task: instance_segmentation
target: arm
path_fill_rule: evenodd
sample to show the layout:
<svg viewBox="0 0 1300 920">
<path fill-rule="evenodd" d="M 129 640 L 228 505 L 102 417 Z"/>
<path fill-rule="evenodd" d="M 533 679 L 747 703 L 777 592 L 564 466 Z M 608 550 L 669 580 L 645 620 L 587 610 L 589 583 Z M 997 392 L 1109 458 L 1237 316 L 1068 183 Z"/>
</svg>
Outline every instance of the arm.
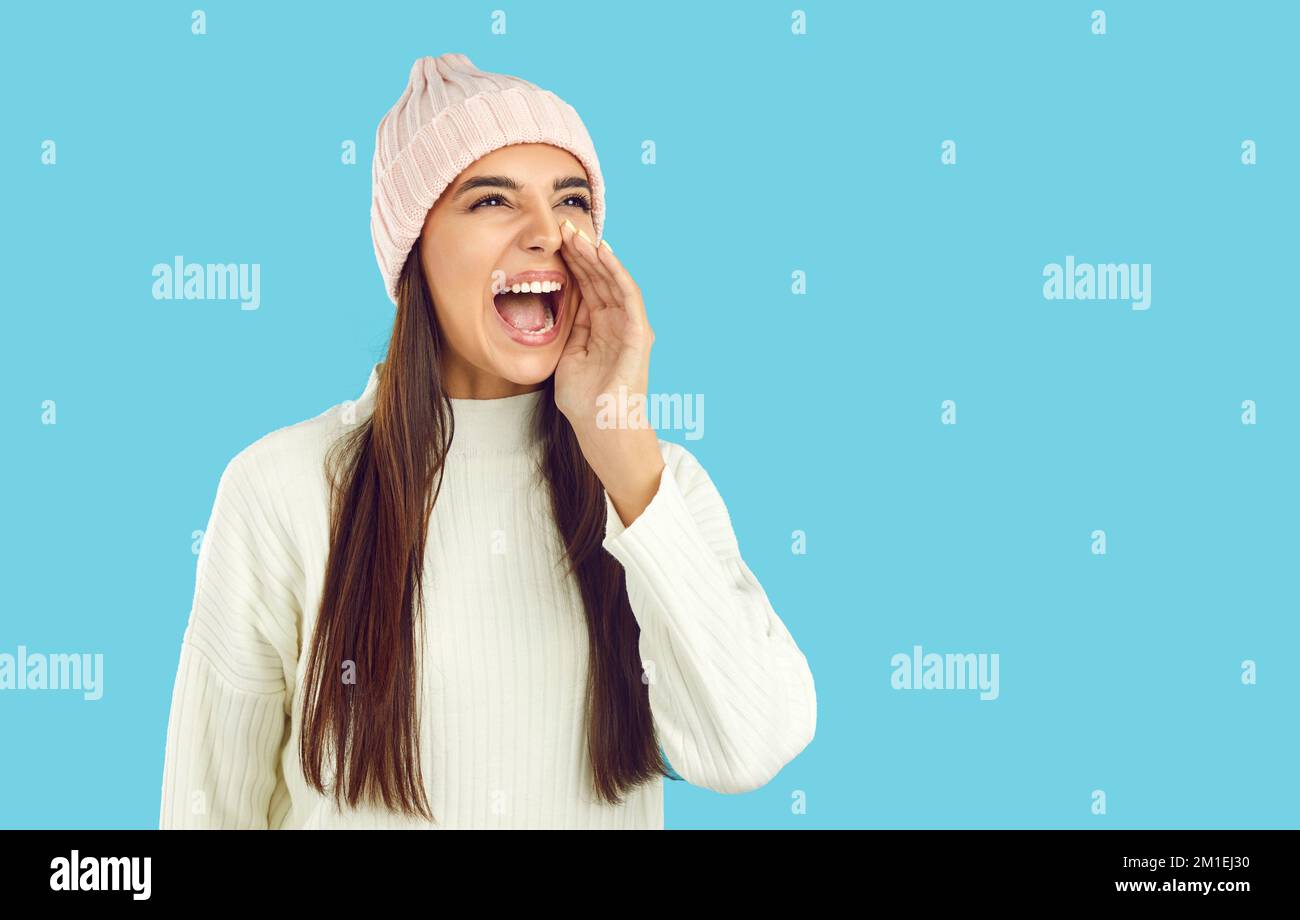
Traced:
<svg viewBox="0 0 1300 920">
<path fill-rule="evenodd" d="M 746 792 L 764 786 L 813 739 L 816 723 L 815 687 L 808 663 L 743 559 L 723 501 L 703 467 L 689 451 L 673 442 L 659 441 L 665 462 L 654 498 L 626 527 L 606 491 L 607 522 L 604 546 L 624 566 L 629 601 L 641 630 L 639 645 L 657 731 L 672 767 L 690 783 L 724 793 Z"/>
<path fill-rule="evenodd" d="M 278 524 L 260 460 L 249 448 L 233 459 L 224 470 L 198 557 L 193 605 L 182 642 L 168 725 L 160 810 L 160 828 L 267 829 L 272 799 L 282 784 L 279 759 L 289 725 L 285 675 L 296 667 L 296 633 L 300 610 L 300 565 L 284 548 L 291 544 Z"/>
</svg>

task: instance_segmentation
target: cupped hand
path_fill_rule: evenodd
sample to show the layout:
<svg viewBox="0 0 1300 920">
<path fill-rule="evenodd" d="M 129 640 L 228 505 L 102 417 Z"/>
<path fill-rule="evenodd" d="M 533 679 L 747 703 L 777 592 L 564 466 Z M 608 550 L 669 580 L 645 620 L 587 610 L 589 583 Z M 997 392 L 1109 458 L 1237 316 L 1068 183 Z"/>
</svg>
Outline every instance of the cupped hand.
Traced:
<svg viewBox="0 0 1300 920">
<path fill-rule="evenodd" d="M 557 406 L 577 429 L 593 423 L 602 395 L 613 400 L 630 400 L 634 393 L 644 399 L 648 383 L 649 353 L 654 340 L 640 289 L 606 242 L 596 245 L 567 219 L 560 224 L 563 238 L 561 253 L 578 284 L 574 322 L 555 371 L 555 395 Z"/>
<path fill-rule="evenodd" d="M 572 426 L 583 454 L 600 479 L 624 525 L 630 525 L 650 503 L 657 491 L 664 464 L 656 431 L 649 425 L 647 394 L 650 349 L 654 341 L 640 289 L 606 242 L 596 245 L 567 219 L 561 223 L 561 253 L 578 285 L 573 324 L 555 371 L 555 402 Z"/>
</svg>

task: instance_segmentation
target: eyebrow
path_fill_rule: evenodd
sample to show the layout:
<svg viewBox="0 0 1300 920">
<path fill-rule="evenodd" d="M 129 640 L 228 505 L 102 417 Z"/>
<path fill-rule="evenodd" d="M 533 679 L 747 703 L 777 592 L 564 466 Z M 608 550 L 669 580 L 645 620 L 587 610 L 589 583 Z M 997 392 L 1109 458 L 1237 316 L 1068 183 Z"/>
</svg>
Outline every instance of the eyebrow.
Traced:
<svg viewBox="0 0 1300 920">
<path fill-rule="evenodd" d="M 463 194 L 476 188 L 487 187 L 498 187 L 521 192 L 524 186 L 507 176 L 493 175 L 473 177 L 465 181 L 453 195 L 453 200 Z M 570 176 L 564 178 L 556 179 L 553 184 L 553 191 L 557 192 L 569 188 L 579 188 L 591 191 L 590 185 L 586 178 L 578 176 Z"/>
</svg>

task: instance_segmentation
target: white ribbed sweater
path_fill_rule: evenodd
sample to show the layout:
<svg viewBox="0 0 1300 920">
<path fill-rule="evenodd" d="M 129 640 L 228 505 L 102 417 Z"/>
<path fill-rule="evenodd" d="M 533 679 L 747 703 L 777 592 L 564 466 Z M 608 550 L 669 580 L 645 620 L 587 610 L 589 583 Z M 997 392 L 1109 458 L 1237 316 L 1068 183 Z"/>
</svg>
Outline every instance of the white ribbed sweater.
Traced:
<svg viewBox="0 0 1300 920">
<path fill-rule="evenodd" d="M 595 798 L 582 709 L 589 649 L 580 593 L 555 567 L 563 552 L 543 483 L 529 473 L 541 447 L 528 424 L 542 391 L 493 400 L 453 399 L 456 429 L 427 538 L 425 619 L 427 663 L 422 669 L 421 766 L 436 824 L 374 809 L 342 810 L 305 784 L 298 762 L 301 685 L 328 553 L 328 499 L 322 466 L 325 448 L 345 429 L 372 412 L 382 361 L 358 399 L 264 436 L 237 454 L 223 472 L 198 558 L 194 600 L 181 648 L 168 725 L 160 815 L 161 828 L 663 828 L 663 779 L 641 785 L 616 808 Z M 693 784 L 729 794 L 763 786 L 810 742 L 815 732 L 817 699 L 808 663 L 743 560 L 723 501 L 700 462 L 680 444 L 659 440 L 666 465 L 654 499 L 627 528 L 607 497 L 606 549 L 623 565 L 658 739 L 673 770 Z"/>
</svg>

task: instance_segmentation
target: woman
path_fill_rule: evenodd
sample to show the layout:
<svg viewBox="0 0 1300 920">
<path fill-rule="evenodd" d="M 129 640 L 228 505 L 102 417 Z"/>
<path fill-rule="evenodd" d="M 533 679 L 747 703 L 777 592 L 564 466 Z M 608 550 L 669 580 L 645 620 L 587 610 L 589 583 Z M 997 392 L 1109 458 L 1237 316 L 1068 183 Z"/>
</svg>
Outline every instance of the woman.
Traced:
<svg viewBox="0 0 1300 920">
<path fill-rule="evenodd" d="M 814 684 L 806 661 L 741 557 L 724 503 L 695 456 L 632 416 L 609 418 L 607 398 L 646 393 L 652 333 L 639 290 L 602 236 L 604 186 L 594 148 L 576 112 L 552 94 L 515 77 L 481 72 L 462 54 L 418 59 L 403 95 L 378 126 L 373 173 L 372 233 L 381 273 L 397 311 L 390 347 L 358 399 L 264 436 L 234 457 L 223 473 L 198 560 L 195 595 L 173 695 L 162 788 L 161 826 L 228 828 L 501 827 L 662 828 L 665 762 L 691 783 L 730 794 L 761 787 L 811 741 L 817 720 Z"/>
</svg>

